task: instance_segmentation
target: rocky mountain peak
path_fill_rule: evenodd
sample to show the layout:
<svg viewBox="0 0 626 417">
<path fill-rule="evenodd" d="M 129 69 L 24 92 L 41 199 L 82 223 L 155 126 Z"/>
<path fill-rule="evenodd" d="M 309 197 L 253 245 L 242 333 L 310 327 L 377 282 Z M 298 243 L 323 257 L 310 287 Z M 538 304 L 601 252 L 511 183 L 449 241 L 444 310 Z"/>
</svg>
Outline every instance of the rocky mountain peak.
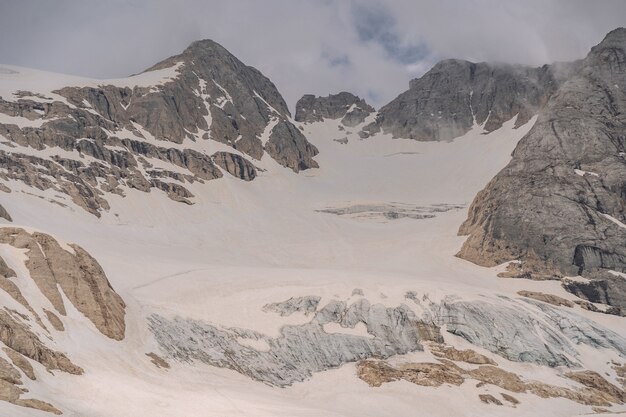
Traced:
<svg viewBox="0 0 626 417">
<path fill-rule="evenodd" d="M 584 291 L 579 284 L 565 285 L 568 290 L 587 294 L 590 301 L 607 300 L 626 315 L 626 280 L 610 275 L 609 270 L 626 272 L 626 158 L 626 100 L 625 29 L 616 29 L 596 46 L 581 63 L 572 63 L 571 70 L 543 108 L 533 128 L 521 139 L 513 153 L 511 162 L 478 194 L 470 209 L 468 218 L 459 233 L 470 235 L 459 255 L 480 264 L 494 265 L 513 260 L 522 260 L 521 266 L 515 266 L 512 275 L 556 279 L 566 275 L 581 275 L 594 279 Z"/>
<path fill-rule="evenodd" d="M 585 60 L 585 66 L 591 67 L 597 71 L 607 71 L 612 74 L 626 73 L 626 28 L 617 28 L 606 35 L 602 42 L 592 48 L 589 54 Z M 587 69 L 587 73 L 591 72 Z"/>
<path fill-rule="evenodd" d="M 367 116 L 376 110 L 366 102 L 366 101 L 351 93 L 343 91 L 337 94 L 332 94 L 326 97 L 317 97 L 311 94 L 304 95 L 296 104 L 296 109 L 295 120 L 301 122 L 309 123 L 322 121 L 325 119 L 341 119 L 342 124 L 349 127 L 353 127 L 363 122 Z"/>
<path fill-rule="evenodd" d="M 447 141 L 463 135 L 478 123 L 485 131 L 490 132 L 500 128 L 503 123 L 517 116 L 515 126 L 521 126 L 538 112 L 558 86 L 561 79 L 549 65 L 537 68 L 499 63 L 473 63 L 465 60 L 449 59 L 440 62 L 424 75 L 410 82 L 409 89 L 380 109 L 375 123 L 363 129 L 372 132 L 381 130 L 398 138 L 405 138 L 423 141 Z"/>
<path fill-rule="evenodd" d="M 256 69 L 244 64 L 220 45 L 210 40 L 202 40 L 192 44 L 180 54 L 166 59 L 138 75 L 108 83 L 93 82 L 87 85 L 69 86 L 52 91 L 17 91 L 10 97 L 0 98 L 0 112 L 7 116 L 0 125 L 0 134 L 16 149 L 6 152 L 0 149 L 0 160 L 10 173 L 4 179 L 18 180 L 43 190 L 54 188 L 67 195 L 71 202 L 98 216 L 101 211 L 109 209 L 108 194 L 123 194 L 132 189 L 148 192 L 154 189 L 163 191 L 174 201 L 192 204 L 194 195 L 189 188 L 189 184 L 220 178 L 225 172 L 248 182 L 256 177 L 255 164 L 266 155 L 295 172 L 319 166 L 313 159 L 318 151 L 292 123 L 287 105 L 273 83 Z M 215 152 L 215 146 L 206 141 L 218 142 L 231 151 Z M 19 147 L 30 147 L 37 151 L 21 152 Z M 206 148 L 212 150 L 211 155 L 201 151 Z M 93 159 L 85 162 L 83 154 Z M 67 156 L 76 153 L 76 158 Z"/>
</svg>

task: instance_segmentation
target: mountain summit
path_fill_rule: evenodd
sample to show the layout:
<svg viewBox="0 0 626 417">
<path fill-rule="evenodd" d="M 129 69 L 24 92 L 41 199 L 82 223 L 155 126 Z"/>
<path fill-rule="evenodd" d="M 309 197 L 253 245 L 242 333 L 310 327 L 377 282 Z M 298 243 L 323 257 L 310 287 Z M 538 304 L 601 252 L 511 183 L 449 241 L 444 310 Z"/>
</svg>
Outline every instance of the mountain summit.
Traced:
<svg viewBox="0 0 626 417">
<path fill-rule="evenodd" d="M 5 166 L 9 167 L 8 177 L 44 189 L 56 189 L 70 197 L 74 203 L 96 215 L 107 208 L 110 193 L 124 195 L 129 188 L 147 192 L 155 188 L 165 191 L 173 200 L 192 203 L 193 195 L 185 184 L 219 178 L 226 172 L 244 180 L 252 180 L 256 175 L 256 166 L 266 153 L 281 165 L 296 172 L 319 166 L 312 158 L 317 154 L 317 150 L 292 123 L 286 104 L 272 83 L 257 70 L 244 64 L 215 42 L 205 40 L 195 42 L 181 54 L 162 61 L 143 73 L 122 80 L 68 80 L 68 86 L 57 85 L 62 82 L 50 74 L 53 87 L 36 91 L 24 90 L 9 91 L 10 96 L 0 100 L 0 112 L 10 116 L 0 126 L 0 132 L 8 141 L 36 150 L 28 153 L 0 151 Z M 59 150 L 59 156 L 52 159 L 43 156 L 45 148 Z M 19 84 L 22 74 L 16 72 L 5 77 Z M 155 167 L 148 159 L 158 159 L 160 167 Z"/>
</svg>

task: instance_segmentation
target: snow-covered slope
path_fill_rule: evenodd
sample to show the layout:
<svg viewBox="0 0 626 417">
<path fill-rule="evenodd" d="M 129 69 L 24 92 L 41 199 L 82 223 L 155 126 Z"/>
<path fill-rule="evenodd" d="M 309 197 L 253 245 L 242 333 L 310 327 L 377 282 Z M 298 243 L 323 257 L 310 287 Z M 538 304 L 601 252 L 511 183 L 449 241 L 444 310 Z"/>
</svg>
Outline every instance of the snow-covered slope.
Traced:
<svg viewBox="0 0 626 417">
<path fill-rule="evenodd" d="M 564 352 L 584 369 L 594 369 L 617 384 L 610 360 L 624 363 L 618 348 L 590 346 L 578 335 L 570 337 L 542 309 L 516 295 L 518 290 L 531 290 L 574 299 L 555 282 L 534 282 L 496 277 L 501 268 L 483 268 L 454 257 L 464 240 L 455 234 L 473 197 L 508 161 L 516 142 L 530 129 L 535 119 L 515 130 L 513 119 L 494 132 L 483 134 L 480 125 L 450 143 L 423 143 L 380 135 L 361 141 L 355 130 L 339 130 L 335 120 L 303 125 L 305 135 L 321 151 L 317 159 L 322 168 L 298 175 L 265 157 L 258 164 L 264 169 L 252 183 L 228 177 L 189 187 L 196 197 L 195 205 L 179 205 L 162 194 L 134 191 L 110 199 L 111 208 L 99 219 L 80 209 L 48 203 L 49 194 L 13 181 L 5 182 L 14 191 L 0 200 L 16 224 L 45 231 L 64 241 L 78 243 L 100 262 L 113 288 L 126 301 L 126 339 L 116 342 L 101 335 L 76 311 L 68 311 L 64 332 L 53 333 L 56 345 L 86 371 L 83 375 L 48 374 L 37 369 L 38 381 L 28 381 L 29 395 L 52 403 L 67 415 L 114 416 L 281 416 L 414 415 L 417 410 L 428 415 L 535 415 L 538 407 L 556 416 L 588 413 L 592 408 L 564 398 L 543 399 L 529 391 L 512 393 L 520 403 L 514 406 L 500 398 L 500 392 L 510 392 L 492 384 L 476 387 L 477 380 L 469 378 L 459 386 L 450 383 L 431 388 L 400 381 L 372 387 L 357 377 L 357 366 L 326 355 L 311 375 L 282 389 L 248 377 L 267 351 L 277 352 L 283 325 L 297 333 L 321 318 L 319 311 L 336 301 L 406 309 L 420 322 L 440 325 L 443 341 L 460 349 L 474 349 L 525 380 L 575 388 L 583 386 L 562 376 L 570 369 L 520 361 L 512 351 L 507 358 L 498 355 L 484 337 L 471 343 L 458 332 L 452 335 L 444 309 L 465 302 L 488 305 L 484 313 L 499 314 L 518 312 L 520 324 L 534 317 L 533 326 L 548 326 L 547 334 L 563 338 L 574 351 Z M 375 342 L 381 338 L 369 328 L 334 321 L 331 314 L 320 327 L 334 339 L 307 341 L 307 347 L 289 343 L 288 353 L 310 355 L 340 348 L 367 357 L 362 351 L 350 350 L 364 340 Z M 557 314 L 576 315 L 574 321 L 590 320 L 619 345 L 626 328 L 621 318 L 560 306 Z M 185 357 L 180 350 L 189 336 L 207 335 L 216 328 L 217 346 L 240 346 L 241 351 L 222 351 L 236 362 L 216 361 L 214 349 Z M 431 348 L 438 338 L 423 336 L 414 347 L 387 340 L 402 355 L 390 357 L 391 364 L 437 362 Z M 318 309 L 282 315 L 264 306 L 297 297 L 319 297 Z M 14 416 L 46 414 L 0 402 L 0 408 Z M 505 321 L 493 329 L 496 335 L 523 329 Z M 508 405 L 499 406 L 483 403 L 477 395 L 492 394 Z M 155 366 L 148 352 L 167 362 L 169 368 Z M 369 327 L 376 325 L 381 313 L 370 313 Z M 164 336 L 179 346 L 169 349 Z M 407 333 L 399 321 L 398 334 Z"/>
<path fill-rule="evenodd" d="M 311 123 L 295 123 L 271 82 L 211 41 L 203 41 L 141 74 L 121 80 L 93 81 L 4 66 L 0 70 L 0 249 L 0 337 L 0 407 L 0 416 L 44 416 L 57 411 L 69 416 L 332 416 L 491 415 L 496 416 L 581 415 L 593 412 L 625 412 L 626 323 L 622 317 L 602 313 L 605 306 L 582 302 L 557 282 L 499 277 L 507 265 L 485 268 L 456 257 L 466 238 L 456 235 L 474 197 L 511 159 L 511 152 L 537 121 L 537 116 L 511 119 L 492 129 L 475 123 L 464 135 L 447 142 L 421 142 L 379 133 L 363 139 L 362 130 L 373 122 L 377 114 L 365 110 L 353 124 L 322 117 Z"/>
</svg>

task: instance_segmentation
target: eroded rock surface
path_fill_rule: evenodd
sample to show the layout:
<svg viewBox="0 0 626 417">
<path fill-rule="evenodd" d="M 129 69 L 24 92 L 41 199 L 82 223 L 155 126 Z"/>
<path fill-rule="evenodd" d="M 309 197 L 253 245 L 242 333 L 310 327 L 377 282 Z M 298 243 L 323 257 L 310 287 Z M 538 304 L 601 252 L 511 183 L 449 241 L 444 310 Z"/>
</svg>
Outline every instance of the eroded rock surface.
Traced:
<svg viewBox="0 0 626 417">
<path fill-rule="evenodd" d="M 215 164 L 237 177 L 246 180 L 254 179 L 256 172 L 250 159 L 259 161 L 266 152 L 280 164 L 297 172 L 318 165 L 313 159 L 318 151 L 291 122 L 288 108 L 272 82 L 255 69 L 244 64 L 215 42 L 205 40 L 192 43 L 183 53 L 164 60 L 143 73 L 165 71 L 171 75 L 151 86 L 137 85 L 132 88 L 118 85 L 70 86 L 54 91 L 54 98 L 23 91 L 15 92 L 13 97 L 0 97 L 0 112 L 16 119 L 15 123 L 0 123 L 0 179 L 17 180 L 40 190 L 52 189 L 66 196 L 68 200 L 97 216 L 109 209 L 108 198 L 109 193 L 124 195 L 131 189 L 149 192 L 153 189 L 163 190 L 173 201 L 192 203 L 193 194 L 188 190 L 188 184 L 221 178 L 222 174 Z M 202 151 L 203 141 L 219 141 L 244 155 L 223 151 L 209 155 Z M 132 85 L 133 80 L 131 76 L 126 83 Z"/>
<path fill-rule="evenodd" d="M 445 384 L 460 385 L 468 379 L 480 381 L 479 386 L 487 384 L 499 387 L 513 393 L 529 393 L 544 398 L 564 398 L 584 405 L 605 406 L 623 403 L 624 391 L 609 382 L 598 374 L 592 371 L 582 371 L 565 374 L 565 377 L 580 383 L 579 387 L 562 386 L 550 384 L 539 381 L 526 381 L 516 374 L 491 365 L 482 365 L 473 369 L 465 369 L 450 361 L 444 360 L 439 363 L 404 363 L 398 366 L 393 366 L 384 361 L 376 360 L 364 360 L 357 364 L 357 376 L 373 387 L 378 387 L 385 383 L 401 380 L 405 380 L 418 385 L 430 387 L 437 387 Z M 486 403 L 502 405 L 502 402 L 489 393 L 479 394 L 479 399 Z M 520 402 L 512 396 L 503 392 L 502 397 L 513 404 Z"/>
<path fill-rule="evenodd" d="M 61 294 L 60 289 L 79 312 L 84 314 L 104 335 L 117 340 L 123 339 L 125 330 L 125 303 L 113 290 L 104 272 L 96 260 L 78 245 L 70 245 L 71 252 L 64 248 L 51 236 L 37 232 L 30 233 L 18 228 L 0 228 L 0 243 L 8 244 L 19 249 L 25 249 L 27 258 L 26 265 L 35 284 L 51 303 L 59 314 L 66 315 L 66 309 Z"/>
<path fill-rule="evenodd" d="M 404 138 L 422 141 L 442 141 L 449 140 L 467 133 L 475 124 L 484 125 L 484 129 L 489 132 L 498 129 L 505 122 L 517 115 L 516 126 L 521 126 L 530 120 L 545 104 L 564 79 L 579 63 L 546 65 L 536 68 L 503 64 L 475 63 L 462 60 L 452 59 L 439 62 L 423 76 L 410 82 L 409 89 L 380 109 L 375 122 L 363 129 L 368 135 L 381 130 L 398 138 Z"/>
<path fill-rule="evenodd" d="M 22 307 L 11 308 L 7 305 L 0 312 L 0 349 L 13 364 L 1 358 L 0 363 L 0 399 L 19 406 L 28 407 L 57 414 L 62 414 L 55 406 L 35 398 L 23 398 L 27 389 L 22 387 L 23 383 L 20 371 L 29 379 L 35 381 L 39 379 L 33 361 L 39 363 L 51 373 L 59 371 L 77 375 L 83 374 L 83 368 L 74 363 L 65 353 L 59 351 L 51 331 L 41 320 L 44 316 L 56 331 L 64 331 L 65 327 L 61 318 L 67 315 L 68 302 L 104 335 L 120 341 L 125 333 L 125 304 L 112 288 L 104 272 L 96 260 L 78 245 L 61 243 L 50 236 L 43 233 L 12 227 L 1 227 L 0 232 L 0 245 L 12 247 L 0 259 L 0 289 Z M 31 279 L 34 285 L 26 282 Z M 41 294 L 33 294 L 33 290 Z"/>
<path fill-rule="evenodd" d="M 318 97 L 309 94 L 302 97 L 296 104 L 296 109 L 295 120 L 306 123 L 319 122 L 325 119 L 341 119 L 341 123 L 348 127 L 354 127 L 364 122 L 367 116 L 374 112 L 374 108 L 365 102 L 365 100 L 347 92 L 342 92 L 337 94 L 332 94 L 326 97 Z"/>
<path fill-rule="evenodd" d="M 536 263 L 534 268 L 527 268 L 529 278 L 554 275 L 557 279 L 564 275 L 582 275 L 594 278 L 592 274 L 600 270 L 626 271 L 626 135 L 626 29 L 620 28 L 609 33 L 603 41 L 593 49 L 551 96 L 532 129 L 519 143 L 513 153 L 511 162 L 478 194 L 469 210 L 469 216 L 458 233 L 469 236 L 458 256 L 481 265 L 492 266 L 511 260 Z M 587 288 L 571 288 L 574 293 L 602 292 L 601 287 L 610 285 L 616 296 L 605 298 L 614 305 L 623 308 L 624 279 L 620 278 L 611 283 L 594 283 Z"/>
<path fill-rule="evenodd" d="M 0 206 L 0 218 L 2 218 L 10 222 L 12 222 L 12 219 L 10 215 L 5 208 L 1 205 Z"/>
<path fill-rule="evenodd" d="M 518 295 L 540 301 L 557 306 L 574 307 L 575 303 L 571 301 L 555 295 L 539 292 L 522 290 L 517 292 Z"/>
</svg>

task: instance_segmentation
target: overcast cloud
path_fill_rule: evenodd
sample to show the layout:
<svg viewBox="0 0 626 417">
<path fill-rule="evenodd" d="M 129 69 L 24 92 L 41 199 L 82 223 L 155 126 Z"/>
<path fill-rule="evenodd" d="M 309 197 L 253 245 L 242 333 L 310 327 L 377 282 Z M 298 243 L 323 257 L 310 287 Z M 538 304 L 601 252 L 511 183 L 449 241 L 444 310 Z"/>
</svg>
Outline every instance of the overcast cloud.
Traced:
<svg viewBox="0 0 626 417">
<path fill-rule="evenodd" d="M 244 62 L 259 69 L 275 83 L 291 107 L 305 93 L 324 95 L 344 90 L 356 93 L 378 107 L 408 88 L 408 81 L 423 74 L 438 60 L 451 57 L 479 61 L 501 61 L 536 65 L 580 58 L 610 30 L 626 24 L 626 1 L 540 0 L 521 1 L 481 0 L 171 0 L 0 0 L 0 63 L 17 65 L 98 78 L 118 77 L 138 72 L 167 57 L 178 53 L 194 40 L 208 38 L 218 41 Z"/>
</svg>

